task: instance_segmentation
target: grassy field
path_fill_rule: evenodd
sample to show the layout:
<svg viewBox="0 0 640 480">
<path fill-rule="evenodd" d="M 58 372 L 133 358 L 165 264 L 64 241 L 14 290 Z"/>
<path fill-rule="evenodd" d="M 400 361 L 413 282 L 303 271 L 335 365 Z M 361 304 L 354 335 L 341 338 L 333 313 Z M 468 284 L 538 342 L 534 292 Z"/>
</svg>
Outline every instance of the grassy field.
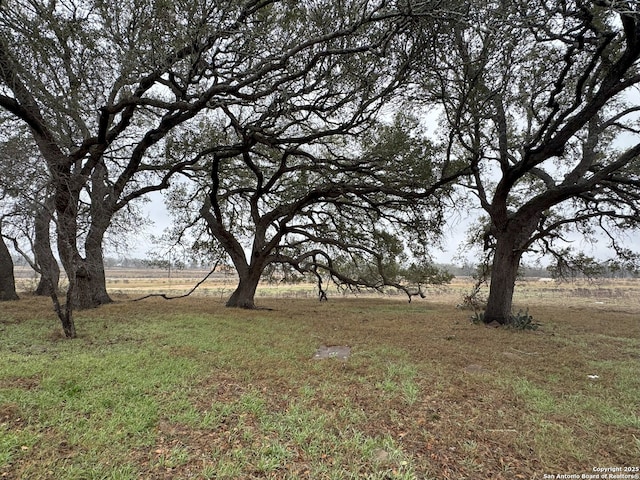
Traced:
<svg viewBox="0 0 640 480">
<path fill-rule="evenodd" d="M 517 307 L 526 307 L 543 326 L 534 332 L 492 329 L 470 323 L 470 312 L 454 308 L 470 282 L 462 280 L 430 291 L 429 299 L 407 303 L 402 297 L 340 296 L 335 291 L 328 302 L 317 303 L 311 286 L 263 286 L 257 300 L 264 310 L 240 311 L 223 308 L 223 299 L 232 291 L 233 281 L 221 278 L 204 285 L 198 296 L 169 301 L 153 298 L 134 303 L 128 299 L 154 291 L 182 292 L 193 284 L 187 279 L 112 279 L 109 284 L 117 303 L 76 314 L 79 339 L 64 340 L 48 299 L 29 298 L 0 304 L 0 479 L 240 479 L 244 478 L 305 479 L 540 479 L 558 475 L 594 474 L 595 467 L 640 467 L 640 281 L 621 281 L 599 284 L 528 282 L 518 285 Z M 351 346 L 349 359 L 313 360 L 314 351 L 324 344 Z"/>
</svg>

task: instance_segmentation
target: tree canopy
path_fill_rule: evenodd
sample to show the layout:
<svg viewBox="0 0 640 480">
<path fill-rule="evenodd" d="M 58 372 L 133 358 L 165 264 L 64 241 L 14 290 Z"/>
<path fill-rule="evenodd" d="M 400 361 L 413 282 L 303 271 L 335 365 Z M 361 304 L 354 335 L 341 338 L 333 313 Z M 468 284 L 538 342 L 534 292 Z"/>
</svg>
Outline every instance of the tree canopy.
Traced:
<svg viewBox="0 0 640 480">
<path fill-rule="evenodd" d="M 446 279 L 430 265 L 428 247 L 438 242 L 451 196 L 463 186 L 488 216 L 481 238 L 494 266 L 486 320 L 508 321 L 515 278 L 523 252 L 534 250 L 569 261 L 561 241 L 570 228 L 588 237 L 599 227 L 621 258 L 634 259 L 619 241 L 617 231 L 637 227 L 640 216 L 640 138 L 638 96 L 640 45 L 640 13 L 636 1 L 516 0 L 453 2 L 400 0 L 314 1 L 269 0 L 187 1 L 126 0 L 117 4 L 100 0 L 49 1 L 7 0 L 0 3 L 0 107 L 10 132 L 1 137 L 0 163 L 6 172 L 18 159 L 6 155 L 12 145 L 30 149 L 28 165 L 7 188 L 39 191 L 30 230 L 43 241 L 53 218 L 59 257 L 70 281 L 65 310 L 56 302 L 67 335 L 74 336 L 72 307 L 92 307 L 111 301 L 106 290 L 103 249 L 109 230 L 135 212 L 135 202 L 152 192 L 165 189 L 181 223 L 179 230 L 197 228 L 195 247 L 225 252 L 239 273 L 240 283 L 228 305 L 251 307 L 259 277 L 278 267 L 317 279 L 321 295 L 326 281 L 357 287 L 402 289 L 410 296 L 422 293 L 422 284 Z M 439 113 L 440 125 L 425 125 Z M 42 266 L 51 263 L 38 253 Z"/>
<path fill-rule="evenodd" d="M 285 279 L 290 273 L 309 274 L 317 279 L 322 294 L 322 281 L 330 280 L 343 286 L 372 288 L 397 287 L 410 296 L 421 293 L 418 286 L 428 283 L 439 283 L 446 278 L 428 263 L 428 246 L 439 236 L 444 202 L 434 197 L 435 192 L 445 193 L 445 187 L 459 172 L 451 168 L 447 172 L 440 163 L 425 164 L 434 155 L 427 141 L 411 137 L 407 124 L 372 127 L 357 142 L 337 143 L 333 132 L 319 142 L 293 140 L 277 147 L 271 142 L 245 146 L 236 143 L 238 150 L 220 146 L 204 160 L 195 185 L 181 184 L 171 194 L 172 210 L 183 226 L 198 226 L 195 245 L 208 251 L 212 248 L 205 229 L 234 265 L 240 276 L 240 285 L 227 305 L 253 307 L 253 295 L 261 274 L 279 269 Z M 410 243 L 416 256 L 412 262 L 407 254 Z M 237 141 L 235 126 L 229 128 Z M 402 282 L 411 278 L 410 285 Z"/>
<path fill-rule="evenodd" d="M 180 212 L 185 226 L 194 225 L 202 218 L 210 235 L 232 260 L 241 282 L 227 304 L 231 306 L 254 307 L 254 293 L 262 273 L 284 265 L 301 274 L 309 273 L 317 277 L 322 295 L 322 274 L 340 284 L 381 289 L 392 284 L 410 294 L 410 289 L 402 285 L 395 263 L 405 252 L 392 232 L 399 234 L 404 226 L 407 236 L 436 238 L 442 218 L 433 194 L 460 173 L 453 165 L 436 161 L 431 148 L 407 116 L 390 125 L 379 125 L 380 111 L 407 85 L 413 59 L 411 37 L 407 34 L 403 16 L 376 7 L 370 11 L 353 2 L 350 10 L 327 10 L 327 5 L 299 3 L 299 10 L 286 9 L 291 23 L 280 20 L 261 39 L 260 50 L 251 58 L 278 54 L 287 60 L 258 81 L 258 93 L 247 99 L 210 109 L 197 134 L 189 134 L 187 142 L 176 139 L 168 153 L 178 157 L 196 145 L 188 175 L 196 183 L 194 189 L 182 186 L 172 195 L 174 211 Z M 432 270 L 417 283 L 444 278 Z M 427 213 L 425 200 L 434 207 Z M 199 203 L 203 206 L 195 211 L 193 205 Z"/>
<path fill-rule="evenodd" d="M 434 47 L 439 66 L 425 82 L 429 92 L 443 107 L 443 127 L 447 140 L 447 154 L 453 158 L 464 159 L 475 169 L 463 184 L 471 191 L 487 215 L 486 228 L 480 237 L 493 262 L 491 289 L 485 319 L 505 323 L 509 319 L 512 295 L 519 262 L 523 253 L 531 250 L 554 255 L 563 260 L 568 252 L 556 244 L 571 228 L 587 238 L 599 227 L 619 256 L 629 254 L 619 244 L 616 230 L 637 227 L 639 218 L 640 148 L 637 87 L 640 81 L 640 13 L 636 2 L 597 2 L 573 1 L 561 2 L 505 0 L 500 2 L 478 2 L 470 6 L 468 21 L 453 23 L 445 47 Z"/>
</svg>

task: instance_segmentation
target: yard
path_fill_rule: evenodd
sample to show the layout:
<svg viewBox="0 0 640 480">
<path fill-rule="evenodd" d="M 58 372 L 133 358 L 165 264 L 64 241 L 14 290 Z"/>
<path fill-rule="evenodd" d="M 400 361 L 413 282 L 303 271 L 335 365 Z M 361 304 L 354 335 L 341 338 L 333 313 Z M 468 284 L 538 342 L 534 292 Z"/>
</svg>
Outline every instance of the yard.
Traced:
<svg viewBox="0 0 640 480">
<path fill-rule="evenodd" d="M 257 298 L 262 310 L 242 311 L 224 308 L 224 297 L 231 292 L 233 281 L 215 280 L 187 298 L 168 301 L 157 298 L 129 301 L 154 290 L 181 292 L 190 282 L 177 279 L 133 280 L 113 276 L 109 284 L 117 303 L 75 314 L 79 339 L 64 340 L 49 300 L 30 297 L 0 305 L 0 479 L 205 479 L 209 478 L 342 479 L 540 479 L 560 475 L 595 475 L 598 468 L 621 467 L 632 479 L 640 476 L 640 280 L 619 280 L 601 284 L 560 284 L 531 281 L 518 285 L 516 303 L 543 325 L 535 332 L 487 328 L 470 322 L 471 311 L 454 308 L 469 281 L 458 280 L 449 286 L 431 289 L 429 298 L 408 303 L 404 297 L 330 295 L 328 302 L 317 302 L 311 286 L 264 286 Z M 322 346 L 349 346 L 349 358 L 314 359 L 314 353 Z"/>
</svg>

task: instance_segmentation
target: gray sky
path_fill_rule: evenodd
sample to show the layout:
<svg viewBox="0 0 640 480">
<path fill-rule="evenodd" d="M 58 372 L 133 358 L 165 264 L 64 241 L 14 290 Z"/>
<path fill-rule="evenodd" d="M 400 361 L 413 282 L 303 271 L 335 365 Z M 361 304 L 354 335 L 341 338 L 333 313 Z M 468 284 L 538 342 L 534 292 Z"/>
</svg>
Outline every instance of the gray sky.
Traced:
<svg viewBox="0 0 640 480">
<path fill-rule="evenodd" d="M 479 209 L 465 210 L 465 216 L 453 211 L 445 228 L 445 234 L 443 244 L 443 249 L 433 249 L 432 254 L 436 263 L 461 263 L 460 256 L 460 249 L 465 240 L 468 227 L 482 214 Z M 153 225 L 140 231 L 134 232 L 135 241 L 131 242 L 132 248 L 127 256 L 139 258 L 145 258 L 153 246 L 150 240 L 151 235 L 160 235 L 164 229 L 170 226 L 171 222 L 160 193 L 154 193 L 151 197 L 151 201 L 145 205 L 145 210 Z M 577 235 L 569 237 L 571 246 L 576 250 L 603 260 L 609 258 L 612 254 L 604 238 L 594 245 Z M 640 251 L 640 231 L 629 231 L 626 236 L 625 245 L 636 251 Z M 463 257 L 468 259 L 472 264 L 479 254 L 478 250 L 471 249 L 463 253 Z M 524 262 L 533 263 L 537 257 L 527 255 Z M 549 263 L 544 258 L 542 264 Z"/>
</svg>

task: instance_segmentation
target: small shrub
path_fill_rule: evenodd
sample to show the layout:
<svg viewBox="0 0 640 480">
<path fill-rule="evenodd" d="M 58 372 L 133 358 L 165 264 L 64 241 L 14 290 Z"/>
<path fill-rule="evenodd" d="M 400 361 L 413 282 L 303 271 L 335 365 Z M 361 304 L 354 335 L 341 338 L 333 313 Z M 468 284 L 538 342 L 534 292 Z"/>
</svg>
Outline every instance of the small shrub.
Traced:
<svg viewBox="0 0 640 480">
<path fill-rule="evenodd" d="M 463 295 L 461 303 L 457 304 L 457 308 L 465 310 L 477 310 L 482 309 L 486 306 L 487 300 L 481 293 L 481 284 L 476 284 L 471 291 L 467 294 Z"/>
<path fill-rule="evenodd" d="M 482 311 L 476 311 L 470 318 L 472 323 L 475 324 L 484 324 L 484 312 Z"/>
</svg>

